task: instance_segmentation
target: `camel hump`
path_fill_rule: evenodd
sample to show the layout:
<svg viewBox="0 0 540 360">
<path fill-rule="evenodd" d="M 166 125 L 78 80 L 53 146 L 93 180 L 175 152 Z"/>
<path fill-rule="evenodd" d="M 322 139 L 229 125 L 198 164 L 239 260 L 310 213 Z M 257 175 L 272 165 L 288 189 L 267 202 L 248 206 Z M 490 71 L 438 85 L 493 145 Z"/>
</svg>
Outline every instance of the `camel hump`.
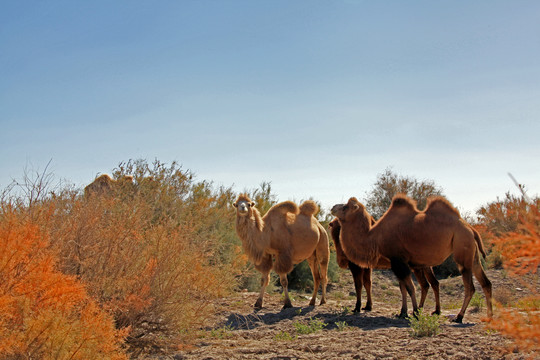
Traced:
<svg viewBox="0 0 540 360">
<path fill-rule="evenodd" d="M 307 200 L 300 205 L 299 209 L 301 214 L 308 216 L 310 216 L 314 215 L 318 212 L 319 208 L 317 204 L 313 201 L 311 200 Z"/>
<path fill-rule="evenodd" d="M 391 205 L 392 208 L 408 208 L 412 210 L 416 210 L 416 201 L 412 199 L 404 194 L 398 194 L 393 197 Z"/>
<path fill-rule="evenodd" d="M 442 211 L 449 213 L 452 213 L 458 217 L 462 217 L 461 216 L 459 212 L 448 200 L 443 197 L 439 196 L 435 196 L 437 197 L 432 197 L 428 198 L 425 212 Z"/>
<path fill-rule="evenodd" d="M 287 201 L 276 204 L 268 211 L 268 213 L 272 213 L 277 212 L 284 214 L 288 213 L 292 213 L 297 214 L 298 212 L 298 207 L 294 202 L 290 201 Z"/>
</svg>

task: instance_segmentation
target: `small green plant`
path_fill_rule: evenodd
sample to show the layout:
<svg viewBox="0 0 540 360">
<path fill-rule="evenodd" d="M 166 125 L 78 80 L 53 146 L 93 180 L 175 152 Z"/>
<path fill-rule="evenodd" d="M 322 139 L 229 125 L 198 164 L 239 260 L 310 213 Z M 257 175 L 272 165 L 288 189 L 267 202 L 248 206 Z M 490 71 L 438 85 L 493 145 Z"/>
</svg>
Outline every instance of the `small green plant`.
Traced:
<svg viewBox="0 0 540 360">
<path fill-rule="evenodd" d="M 292 341 L 296 339 L 298 339 L 297 338 L 296 334 L 295 336 L 291 335 L 289 332 L 283 331 L 281 331 L 274 335 L 274 340 L 279 341 Z"/>
<path fill-rule="evenodd" d="M 302 313 L 302 309 L 300 308 L 295 311 L 295 312 L 297 315 L 301 315 Z"/>
<path fill-rule="evenodd" d="M 297 333 L 302 334 L 310 334 L 318 331 L 321 330 L 327 326 L 327 325 L 323 320 L 310 318 L 308 324 L 302 323 L 300 322 L 296 322 L 293 324 L 295 328 Z"/>
<path fill-rule="evenodd" d="M 231 325 L 227 325 L 222 327 L 213 329 L 210 332 L 210 337 L 218 339 L 224 339 L 229 338 L 233 336 L 232 331 L 233 331 L 233 327 Z"/>
<path fill-rule="evenodd" d="M 344 306 L 342 310 L 339 314 L 339 316 L 346 316 L 350 314 L 351 314 L 351 310 L 348 306 Z"/>
<path fill-rule="evenodd" d="M 335 323 L 338 331 L 344 331 L 350 328 L 350 326 L 346 323 L 348 322 L 343 321 L 339 321 Z"/>
<path fill-rule="evenodd" d="M 423 309 L 421 308 L 417 311 L 416 317 L 408 317 L 411 329 L 411 334 L 415 337 L 419 337 L 432 336 L 436 335 L 441 332 L 440 327 L 441 321 L 439 315 L 431 315 L 425 314 Z"/>
<path fill-rule="evenodd" d="M 473 311 L 477 312 L 482 311 L 483 307 L 484 301 L 483 297 L 478 293 L 474 293 L 472 299 L 471 297 L 470 306 L 471 306 Z"/>
</svg>

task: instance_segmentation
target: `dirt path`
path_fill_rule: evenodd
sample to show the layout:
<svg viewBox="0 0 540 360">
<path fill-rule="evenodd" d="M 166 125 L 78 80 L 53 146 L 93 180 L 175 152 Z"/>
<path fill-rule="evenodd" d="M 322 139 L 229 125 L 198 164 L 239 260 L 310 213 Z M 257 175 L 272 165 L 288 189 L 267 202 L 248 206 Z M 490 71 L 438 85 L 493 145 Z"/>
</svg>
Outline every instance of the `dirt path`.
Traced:
<svg viewBox="0 0 540 360">
<path fill-rule="evenodd" d="M 394 317 L 400 306 L 399 291 L 390 278 L 378 275 L 374 282 L 374 311 L 354 314 L 349 311 L 354 307 L 354 300 L 348 292 L 353 289 L 351 284 L 347 281 L 330 290 L 328 303 L 322 306 L 308 307 L 308 297 L 298 294 L 293 302 L 294 308 L 281 310 L 280 294 L 266 295 L 264 308 L 255 312 L 252 307 L 257 297 L 256 293 L 239 293 L 216 303 L 217 312 L 214 326 L 206 331 L 205 336 L 197 341 L 193 349 L 158 358 L 165 359 L 358 359 L 520 359 L 525 357 L 518 353 L 503 353 L 502 349 L 510 343 L 498 334 L 488 331 L 481 319 L 485 314 L 485 307 L 480 311 L 468 311 L 462 324 L 456 324 L 446 321 L 441 325 L 441 332 L 436 336 L 417 338 L 413 337 L 407 320 Z M 459 310 L 463 292 L 459 291 L 460 279 L 441 281 L 443 318 L 453 317 Z M 490 278 L 501 288 L 513 289 L 514 285 L 511 280 L 504 279 L 497 273 L 492 273 Z M 431 300 L 425 306 L 430 312 L 434 306 Z M 300 330 L 312 330 L 311 334 L 302 334 Z"/>
</svg>

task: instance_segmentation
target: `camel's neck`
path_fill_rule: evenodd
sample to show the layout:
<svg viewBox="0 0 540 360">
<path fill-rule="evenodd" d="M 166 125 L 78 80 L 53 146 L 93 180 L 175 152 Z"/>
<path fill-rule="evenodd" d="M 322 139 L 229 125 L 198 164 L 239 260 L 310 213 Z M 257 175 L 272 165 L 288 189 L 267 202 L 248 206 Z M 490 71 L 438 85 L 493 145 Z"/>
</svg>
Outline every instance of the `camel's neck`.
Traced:
<svg viewBox="0 0 540 360">
<path fill-rule="evenodd" d="M 264 234 L 264 223 L 259 212 L 256 208 L 252 208 L 251 213 L 247 216 L 237 216 L 236 225 L 236 230 L 238 235 L 242 241 L 244 251 L 255 264 L 259 264 L 262 260 L 265 251 L 269 245 Z"/>
<path fill-rule="evenodd" d="M 369 267 L 373 268 L 377 263 L 379 256 L 376 242 L 372 238 L 370 235 L 370 216 L 366 213 L 367 216 L 360 216 L 354 221 L 343 222 L 341 232 L 341 241 L 343 250 L 349 259 L 362 267 Z"/>
</svg>

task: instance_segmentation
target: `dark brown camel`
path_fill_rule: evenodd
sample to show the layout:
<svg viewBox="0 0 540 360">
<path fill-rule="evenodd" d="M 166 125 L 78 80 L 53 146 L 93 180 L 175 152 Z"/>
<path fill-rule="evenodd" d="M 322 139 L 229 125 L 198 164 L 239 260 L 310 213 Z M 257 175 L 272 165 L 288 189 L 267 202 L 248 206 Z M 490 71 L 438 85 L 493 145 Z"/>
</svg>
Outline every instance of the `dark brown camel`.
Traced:
<svg viewBox="0 0 540 360">
<path fill-rule="evenodd" d="M 344 269 L 348 268 L 351 272 L 353 278 L 357 300 L 353 312 L 360 312 L 360 310 L 371 311 L 372 307 L 371 287 L 372 283 L 371 277 L 373 269 L 360 267 L 348 259 L 344 253 L 340 241 L 341 226 L 337 217 L 329 224 L 331 236 L 334 241 L 338 266 Z M 421 299 L 418 307 L 423 307 L 426 298 L 431 284 L 434 294 L 436 305 L 435 310 L 432 314 L 440 314 L 440 306 L 439 283 L 435 276 L 431 267 L 426 267 L 422 268 L 414 268 L 413 271 L 421 287 Z M 385 258 L 380 258 L 375 269 L 390 269 L 391 265 L 389 260 Z M 361 297 L 362 287 L 366 290 L 367 300 L 365 308 L 361 308 Z M 371 223 L 374 225 L 375 221 L 372 217 Z"/>
<path fill-rule="evenodd" d="M 375 225 L 371 226 L 370 217 L 365 208 L 356 198 L 352 198 L 345 204 L 334 205 L 331 213 L 338 218 L 342 227 L 341 237 L 343 249 L 347 257 L 361 267 L 375 267 L 381 256 L 390 259 L 392 270 L 399 280 L 402 300 L 401 316 L 407 316 L 406 293 L 411 297 L 414 313 L 418 308 L 415 296 L 415 291 L 411 276 L 411 267 L 440 265 L 452 253 L 462 275 L 465 291 L 464 302 L 454 322 L 461 322 L 475 290 L 472 278 L 473 273 L 482 286 L 486 299 L 488 317 L 492 317 L 492 286 L 484 271 L 479 256 L 484 254 L 482 241 L 479 236 L 461 217 L 456 209 L 441 197 L 429 198 L 425 211 L 419 211 L 416 207 L 416 202 L 404 195 L 396 195 L 389 209 Z"/>
</svg>

